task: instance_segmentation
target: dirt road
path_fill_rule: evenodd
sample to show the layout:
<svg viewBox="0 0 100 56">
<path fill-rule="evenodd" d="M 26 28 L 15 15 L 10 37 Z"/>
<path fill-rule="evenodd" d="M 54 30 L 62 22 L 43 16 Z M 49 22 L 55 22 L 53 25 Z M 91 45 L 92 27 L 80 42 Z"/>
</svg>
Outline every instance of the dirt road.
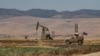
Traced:
<svg viewBox="0 0 100 56">
<path fill-rule="evenodd" d="M 100 52 L 96 52 L 98 53 L 92 53 L 84 55 L 79 55 L 82 56 L 100 56 Z"/>
</svg>

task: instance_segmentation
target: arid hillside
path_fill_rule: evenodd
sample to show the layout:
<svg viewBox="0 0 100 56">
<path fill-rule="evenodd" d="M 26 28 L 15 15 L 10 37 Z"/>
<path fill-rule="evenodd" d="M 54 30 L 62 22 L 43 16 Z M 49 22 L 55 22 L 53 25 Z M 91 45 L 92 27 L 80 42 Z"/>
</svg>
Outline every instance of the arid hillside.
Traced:
<svg viewBox="0 0 100 56">
<path fill-rule="evenodd" d="M 83 32 L 87 32 L 88 34 L 89 35 L 85 37 L 90 38 L 96 38 L 100 39 L 100 18 L 78 18 L 70 19 L 72 18 L 68 19 L 60 19 L 50 18 L 52 19 L 48 18 L 41 18 L 37 17 L 25 16 L 20 16 L 18 17 L 14 17 L 3 19 L 0 20 L 0 34 L 13 35 L 25 35 L 34 36 L 35 38 L 36 30 L 36 24 L 38 20 L 42 26 L 43 25 L 49 28 L 51 32 L 54 31 L 55 31 L 55 35 L 58 35 L 58 37 L 67 37 L 65 36 L 74 34 L 75 29 L 74 31 L 75 22 L 76 23 L 80 24 L 79 25 L 79 33 L 81 34 Z M 38 36 L 41 36 L 41 27 L 39 27 L 39 29 L 37 33 L 38 33 Z"/>
</svg>

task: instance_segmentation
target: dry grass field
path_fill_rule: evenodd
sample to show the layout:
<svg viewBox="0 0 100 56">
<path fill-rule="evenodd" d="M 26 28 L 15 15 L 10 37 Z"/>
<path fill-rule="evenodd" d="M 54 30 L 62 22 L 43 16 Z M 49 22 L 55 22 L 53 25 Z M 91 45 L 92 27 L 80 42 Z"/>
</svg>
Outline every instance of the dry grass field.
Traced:
<svg viewBox="0 0 100 56">
<path fill-rule="evenodd" d="M 0 20 L 0 56 L 48 56 L 46 55 L 53 56 L 70 56 L 71 54 L 75 55 L 73 54 L 86 54 L 96 52 L 100 52 L 100 18 L 82 18 L 66 19 L 60 19 L 50 18 L 52 19 L 46 18 L 42 18 L 27 16 L 18 16 L 20 17 L 15 17 L 3 19 Z M 67 38 L 71 38 L 70 37 L 69 35 L 73 35 L 75 30 L 74 29 L 74 24 L 77 23 L 79 24 L 79 33 L 81 34 L 83 32 L 87 32 L 88 34 L 89 35 L 85 36 L 85 42 L 83 46 L 79 46 L 75 45 L 77 46 L 73 45 L 75 46 L 74 48 L 72 44 L 70 47 L 66 47 L 64 42 Z M 38 31 L 37 38 L 39 40 L 35 40 L 36 38 L 36 25 L 37 21 L 41 22 L 39 23 L 49 28 L 50 30 L 50 32 L 55 31 L 56 38 L 55 36 L 53 41 L 39 41 L 40 39 L 41 33 L 41 29 L 40 27 Z M 28 37 L 28 38 L 26 41 L 24 37 L 27 35 Z M 4 40 L 5 40 L 5 42 L 1 41 Z"/>
</svg>

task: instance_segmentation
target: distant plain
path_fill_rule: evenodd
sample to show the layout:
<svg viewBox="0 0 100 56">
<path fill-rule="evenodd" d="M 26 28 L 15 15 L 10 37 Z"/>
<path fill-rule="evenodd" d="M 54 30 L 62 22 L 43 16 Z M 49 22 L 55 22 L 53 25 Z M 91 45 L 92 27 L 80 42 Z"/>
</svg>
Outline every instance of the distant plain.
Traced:
<svg viewBox="0 0 100 56">
<path fill-rule="evenodd" d="M 78 23 L 79 27 L 79 33 L 81 34 L 83 32 L 87 32 L 88 34 L 88 36 L 85 36 L 85 38 L 90 39 L 100 39 L 100 18 L 73 18 L 65 19 L 57 18 L 59 19 L 55 18 L 57 19 L 53 18 L 43 18 L 28 16 L 19 16 L 17 17 L 13 17 L 2 19 L 0 21 L 0 32 L 1 36 L 2 34 L 14 36 L 14 37 L 16 36 L 20 36 L 21 37 L 27 35 L 31 38 L 37 37 L 36 36 L 36 23 L 39 21 L 41 25 L 48 27 L 50 30 L 50 32 L 54 31 L 55 33 L 55 35 L 58 35 L 54 38 L 59 38 L 60 36 L 60 39 L 67 38 L 68 35 L 73 35 L 75 32 L 74 33 L 75 29 L 74 31 L 75 25 L 75 23 Z M 37 32 L 37 36 L 40 37 L 41 35 L 41 29 L 43 28 L 39 27 L 39 30 Z M 16 37 L 18 38 L 20 37 Z"/>
</svg>

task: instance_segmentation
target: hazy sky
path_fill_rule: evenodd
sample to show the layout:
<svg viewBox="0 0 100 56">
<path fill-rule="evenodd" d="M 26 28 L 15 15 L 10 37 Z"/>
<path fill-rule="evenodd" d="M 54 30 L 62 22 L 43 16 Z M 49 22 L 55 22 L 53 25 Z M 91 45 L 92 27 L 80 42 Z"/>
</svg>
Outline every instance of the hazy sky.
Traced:
<svg viewBox="0 0 100 56">
<path fill-rule="evenodd" d="M 82 9 L 93 9 L 100 10 L 100 0 L 0 0 L 0 8 L 12 8 L 10 9 L 14 8 L 22 10 L 26 10 L 30 9 L 34 8 L 32 9 L 36 8 L 39 9 L 37 8 L 44 9 L 54 9 L 60 11 L 69 10 L 70 11 Z"/>
</svg>

